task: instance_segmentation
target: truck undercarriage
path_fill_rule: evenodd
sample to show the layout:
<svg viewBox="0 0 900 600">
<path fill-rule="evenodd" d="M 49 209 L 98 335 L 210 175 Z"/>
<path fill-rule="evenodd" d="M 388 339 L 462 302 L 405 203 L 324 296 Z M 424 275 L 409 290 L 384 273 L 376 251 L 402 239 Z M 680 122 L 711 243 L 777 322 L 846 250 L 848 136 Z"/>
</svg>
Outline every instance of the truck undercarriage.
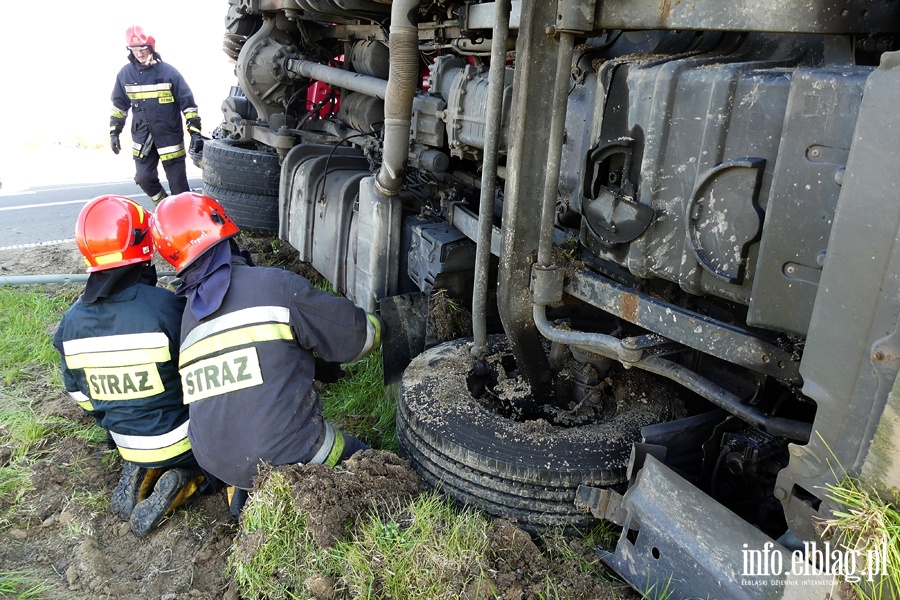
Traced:
<svg viewBox="0 0 900 600">
<path fill-rule="evenodd" d="M 622 536 L 606 561 L 641 592 L 662 581 L 676 597 L 781 598 L 768 588 L 741 585 L 743 551 L 777 540 L 776 551 L 786 553 L 818 538 L 816 522 L 836 507 L 822 487 L 848 475 L 891 495 L 900 487 L 900 406 L 896 386 L 900 316 L 898 115 L 900 7 L 894 1 L 804 2 L 597 0 L 462 2 L 403 0 L 229 0 L 225 44 L 240 84 L 223 103 L 224 121 L 204 151 L 204 187 L 246 228 L 277 232 L 339 292 L 388 321 L 385 374 L 401 380 L 397 422 L 400 446 L 426 481 L 494 515 L 515 519 L 528 530 L 553 525 L 585 526 L 600 517 L 622 525 Z M 471 330 L 440 335 L 428 312 L 437 293 L 471 313 Z"/>
</svg>

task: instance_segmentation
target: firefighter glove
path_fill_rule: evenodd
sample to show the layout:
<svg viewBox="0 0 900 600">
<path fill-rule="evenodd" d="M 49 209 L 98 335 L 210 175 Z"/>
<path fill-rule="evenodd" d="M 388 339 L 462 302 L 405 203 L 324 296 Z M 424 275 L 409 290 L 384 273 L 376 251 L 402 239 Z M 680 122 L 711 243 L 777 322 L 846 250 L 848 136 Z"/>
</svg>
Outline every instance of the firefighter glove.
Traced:
<svg viewBox="0 0 900 600">
<path fill-rule="evenodd" d="M 201 121 L 199 117 L 192 117 L 187 119 L 186 120 L 187 128 L 189 133 L 191 133 L 192 139 L 194 134 L 202 134 Z"/>
<path fill-rule="evenodd" d="M 118 155 L 121 149 L 120 139 L 118 134 L 112 133 L 110 136 L 110 146 L 114 154 Z"/>
<path fill-rule="evenodd" d="M 198 154 L 203 151 L 204 140 L 203 136 L 198 133 L 192 133 L 189 148 L 189 152 L 192 154 Z"/>
<path fill-rule="evenodd" d="M 342 368 L 340 363 L 326 361 L 320 357 L 315 356 L 315 371 L 314 378 L 323 383 L 334 383 L 346 377 L 346 371 Z"/>
</svg>

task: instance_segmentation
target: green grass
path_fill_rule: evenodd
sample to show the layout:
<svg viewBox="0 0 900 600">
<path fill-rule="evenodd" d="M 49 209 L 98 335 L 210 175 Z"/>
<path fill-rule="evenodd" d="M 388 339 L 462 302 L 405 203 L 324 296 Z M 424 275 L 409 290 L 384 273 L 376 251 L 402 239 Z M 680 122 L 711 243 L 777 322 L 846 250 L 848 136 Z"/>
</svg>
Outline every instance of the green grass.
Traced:
<svg viewBox="0 0 900 600">
<path fill-rule="evenodd" d="M 445 497 L 432 492 L 419 496 L 406 507 L 385 518 L 372 516 L 355 531 L 351 541 L 339 547 L 345 565 L 342 580 L 352 598 L 408 598 L 435 599 L 448 597 L 451 589 L 460 594 L 465 588 L 491 590 L 487 578 L 488 519 L 470 510 L 457 511 Z"/>
<path fill-rule="evenodd" d="M 52 345 L 52 331 L 62 315 L 74 299 L 78 291 L 70 290 L 54 294 L 42 288 L 27 288 L 12 286 L 0 288 L 0 380 L 9 385 L 29 375 L 36 376 L 35 370 L 45 373 L 59 366 L 59 355 Z"/>
<path fill-rule="evenodd" d="M 324 417 L 360 439 L 374 448 L 393 451 L 397 451 L 397 444 L 395 426 L 396 402 L 396 390 L 385 386 L 383 382 L 382 353 L 380 348 L 361 361 L 343 366 L 349 375 L 336 383 L 325 385 L 322 393 Z"/>
<path fill-rule="evenodd" d="M 252 501 L 243 510 L 241 524 L 241 534 L 248 549 L 238 553 L 233 552 L 228 561 L 228 569 L 241 591 L 241 596 L 249 600 L 260 598 L 276 600 L 296 597 L 294 591 L 301 589 L 302 583 L 310 573 L 319 572 L 318 565 L 334 568 L 329 557 L 329 552 L 318 547 L 306 526 L 306 516 L 300 511 L 295 509 L 287 482 L 282 474 L 275 472 L 267 479 L 266 484 L 255 491 Z"/>
<path fill-rule="evenodd" d="M 398 508 L 383 517 L 372 516 L 352 529 L 347 539 L 330 548 L 319 547 L 306 525 L 306 516 L 291 498 L 290 489 L 282 473 L 273 472 L 256 492 L 242 515 L 240 549 L 229 558 L 229 571 L 237 582 L 242 598 L 275 600 L 307 596 L 307 581 L 328 580 L 341 597 L 414 599 L 446 598 L 448 589 L 476 582 L 483 576 L 489 521 L 472 511 L 456 511 L 448 500 L 434 493 L 419 496 L 407 506 Z"/>
<path fill-rule="evenodd" d="M 28 573 L 17 571 L 0 571 L 0 597 L 9 597 L 18 600 L 36 600 L 43 597 L 46 587 L 42 584 L 33 580 Z"/>
<path fill-rule="evenodd" d="M 826 521 L 825 536 L 833 532 L 844 548 L 860 552 L 862 559 L 877 551 L 883 563 L 878 570 L 880 575 L 869 582 L 864 578 L 860 581 L 849 581 L 862 599 L 869 600 L 900 598 L 900 513 L 896 506 L 863 487 L 858 481 L 846 476 L 839 484 L 826 486 L 827 495 L 842 506 L 842 510 L 834 510 L 832 518 Z"/>
</svg>

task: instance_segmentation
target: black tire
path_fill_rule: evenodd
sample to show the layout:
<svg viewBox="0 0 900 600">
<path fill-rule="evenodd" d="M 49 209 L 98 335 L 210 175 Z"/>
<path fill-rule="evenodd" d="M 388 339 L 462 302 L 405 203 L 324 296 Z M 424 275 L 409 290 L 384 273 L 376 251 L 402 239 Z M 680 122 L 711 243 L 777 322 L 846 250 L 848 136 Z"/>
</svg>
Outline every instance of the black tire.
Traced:
<svg viewBox="0 0 900 600">
<path fill-rule="evenodd" d="M 278 235 L 278 223 L 279 203 L 278 196 L 254 194 L 230 190 L 204 183 L 202 187 L 204 195 L 214 198 L 223 206 L 228 214 L 243 231 L 267 235 Z"/>
<path fill-rule="evenodd" d="M 276 153 L 245 148 L 230 140 L 212 139 L 204 142 L 202 160 L 202 182 L 220 189 L 264 196 L 279 196 L 280 168 L 279 158 Z"/>
<path fill-rule="evenodd" d="M 538 431 L 534 426 L 504 418 L 483 407 L 469 392 L 467 382 L 472 366 L 470 352 L 471 340 L 456 340 L 429 349 L 414 359 L 404 373 L 397 413 L 397 430 L 400 449 L 427 483 L 443 490 L 460 503 L 472 505 L 494 516 L 511 519 L 527 530 L 536 531 L 548 526 L 587 527 L 597 521 L 574 505 L 576 488 L 582 484 L 603 487 L 617 486 L 626 482 L 626 470 L 632 442 L 639 441 L 640 420 L 617 415 L 600 428 L 587 426 Z M 510 355 L 505 337 L 491 337 L 491 356 Z"/>
</svg>

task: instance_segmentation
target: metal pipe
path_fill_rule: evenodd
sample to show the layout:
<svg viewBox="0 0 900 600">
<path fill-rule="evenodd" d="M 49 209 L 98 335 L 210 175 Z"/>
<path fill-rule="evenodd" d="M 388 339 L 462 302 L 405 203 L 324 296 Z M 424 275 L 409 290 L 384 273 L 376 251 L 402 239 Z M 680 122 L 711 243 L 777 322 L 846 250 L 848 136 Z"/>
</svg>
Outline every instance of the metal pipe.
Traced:
<svg viewBox="0 0 900 600">
<path fill-rule="evenodd" d="M 562 31 L 559 34 L 559 42 L 550 129 L 548 162 L 545 175 L 541 216 L 541 224 L 537 258 L 537 264 L 541 266 L 549 266 L 551 259 L 554 223 L 561 165 L 562 146 L 564 141 L 566 109 L 571 73 L 571 64 L 574 45 L 574 33 Z"/>
<path fill-rule="evenodd" d="M 546 306 L 535 304 L 533 308 L 533 319 L 538 330 L 544 337 L 553 342 L 581 347 L 593 352 L 618 360 L 631 366 L 636 364 L 641 358 L 642 350 L 625 348 L 619 339 L 610 335 L 599 333 L 578 331 L 567 329 L 561 329 L 550 323 L 546 316 Z"/>
<path fill-rule="evenodd" d="M 286 66 L 287 70 L 293 74 L 321 81 L 330 85 L 361 93 L 381 99 L 386 99 L 389 82 L 378 78 L 324 65 L 304 59 L 290 59 Z"/>
<path fill-rule="evenodd" d="M 86 274 L 57 274 L 0 276 L 0 286 L 16 285 L 55 284 L 85 283 L 90 275 Z M 166 271 L 157 273 L 158 276 L 175 276 L 175 271 Z"/>
<path fill-rule="evenodd" d="M 509 23 L 512 0 L 495 0 L 495 19 L 492 39 L 491 56 L 488 78 L 488 91 L 484 154 L 482 170 L 478 225 L 476 245 L 475 273 L 472 316 L 474 341 L 471 354 L 478 358 L 483 358 L 487 351 L 487 336 L 486 313 L 488 283 L 487 279 L 491 254 L 491 242 L 493 230 L 493 206 L 496 190 L 497 159 L 499 144 L 509 27 Z"/>
<path fill-rule="evenodd" d="M 744 404 L 740 397 L 728 391 L 693 371 L 672 361 L 655 357 L 651 357 L 634 364 L 638 368 L 669 378 L 708 400 L 749 424 L 759 427 L 774 435 L 805 443 L 809 441 L 813 424 L 768 415 L 758 408 Z"/>
<path fill-rule="evenodd" d="M 385 99 L 384 138 L 382 164 L 375 177 L 375 189 L 386 196 L 396 196 L 402 187 L 409 154 L 412 111 L 419 73 L 418 28 L 418 0 L 394 0 L 391 9 L 391 23 L 389 35 L 390 69 Z"/>
<path fill-rule="evenodd" d="M 547 320 L 544 306 L 534 305 L 534 321 L 540 333 L 548 339 L 561 344 L 572 345 L 618 360 L 628 367 L 635 367 L 670 379 L 748 423 L 761 428 L 772 434 L 797 441 L 808 442 L 812 429 L 811 424 L 800 421 L 770 416 L 758 408 L 744 404 L 741 398 L 687 368 L 672 361 L 655 357 L 641 358 L 642 351 L 624 348 L 618 338 L 606 334 L 576 331 L 557 328 Z"/>
</svg>

